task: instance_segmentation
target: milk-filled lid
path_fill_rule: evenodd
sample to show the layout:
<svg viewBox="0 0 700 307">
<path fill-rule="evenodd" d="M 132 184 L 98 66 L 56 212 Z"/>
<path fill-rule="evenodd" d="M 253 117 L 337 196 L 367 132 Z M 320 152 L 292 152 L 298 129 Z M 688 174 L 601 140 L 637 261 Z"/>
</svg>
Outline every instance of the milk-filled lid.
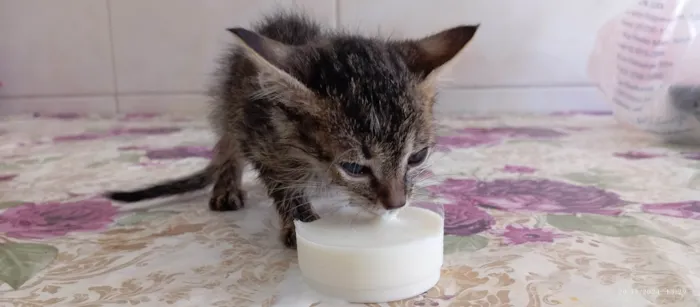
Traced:
<svg viewBox="0 0 700 307">
<path fill-rule="evenodd" d="M 412 242 L 443 235 L 443 218 L 438 214 L 426 209 L 414 207 L 407 207 L 402 209 L 394 216 L 378 216 L 356 209 L 344 209 L 309 223 L 295 222 L 298 236 L 308 241 L 321 245 L 339 247 L 371 248 L 380 247 L 385 247 Z"/>
</svg>

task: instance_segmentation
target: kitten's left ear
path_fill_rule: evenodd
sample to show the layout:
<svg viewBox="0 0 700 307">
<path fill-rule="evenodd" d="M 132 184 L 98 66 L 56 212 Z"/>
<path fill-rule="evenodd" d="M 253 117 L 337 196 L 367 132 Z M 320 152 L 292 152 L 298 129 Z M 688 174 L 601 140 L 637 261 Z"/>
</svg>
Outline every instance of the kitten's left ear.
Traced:
<svg viewBox="0 0 700 307">
<path fill-rule="evenodd" d="M 463 25 L 445 30 L 418 40 L 411 40 L 398 43 L 398 47 L 411 71 L 422 78 L 426 78 L 438 69 L 454 58 L 467 44 L 474 36 L 480 25 Z"/>
<path fill-rule="evenodd" d="M 259 34 L 243 28 L 232 28 L 227 30 L 232 33 L 241 40 L 243 49 L 247 56 L 255 65 L 258 69 L 257 75 L 261 90 L 256 95 L 269 98 L 274 98 L 289 105 L 300 106 L 310 99 L 307 98 L 312 95 L 309 89 L 301 82 L 289 73 L 290 59 L 295 51 L 294 46 L 287 45 Z"/>
<path fill-rule="evenodd" d="M 249 54 L 255 56 L 256 64 L 268 65 L 278 69 L 283 69 L 286 64 L 286 60 L 291 52 L 292 47 L 243 28 L 230 28 L 226 29 L 240 39 Z"/>
</svg>

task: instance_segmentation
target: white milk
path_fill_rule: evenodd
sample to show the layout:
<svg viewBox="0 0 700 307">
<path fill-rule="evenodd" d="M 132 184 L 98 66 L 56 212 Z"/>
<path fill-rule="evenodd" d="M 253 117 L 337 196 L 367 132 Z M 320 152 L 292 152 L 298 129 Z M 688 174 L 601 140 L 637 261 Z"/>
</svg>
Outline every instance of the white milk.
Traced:
<svg viewBox="0 0 700 307">
<path fill-rule="evenodd" d="M 440 271 L 443 261 L 443 219 L 439 214 L 423 208 L 407 207 L 399 212 L 396 217 L 385 218 L 370 216 L 356 212 L 342 211 L 310 223 L 296 222 L 296 231 L 299 267 L 306 282 L 313 288 L 323 294 L 358 303 L 376 303 L 404 299 L 423 293 L 435 285 L 440 277 Z"/>
</svg>

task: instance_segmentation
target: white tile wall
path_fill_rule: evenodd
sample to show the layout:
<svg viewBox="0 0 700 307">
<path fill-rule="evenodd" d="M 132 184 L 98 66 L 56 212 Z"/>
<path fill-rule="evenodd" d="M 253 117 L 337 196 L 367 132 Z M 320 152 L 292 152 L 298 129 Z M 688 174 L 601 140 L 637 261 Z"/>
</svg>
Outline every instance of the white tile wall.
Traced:
<svg viewBox="0 0 700 307">
<path fill-rule="evenodd" d="M 334 16 L 335 10 L 334 1 L 294 1 L 254 0 L 242 1 L 220 0 L 111 0 L 112 28 L 117 77 L 117 87 L 120 93 L 194 93 L 206 90 L 210 74 L 215 67 L 216 60 L 222 52 L 233 40 L 232 34 L 224 30 L 234 26 L 246 26 L 255 21 L 257 17 L 277 7 L 286 7 L 311 3 L 315 9 L 316 14 L 327 23 L 334 23 L 330 16 Z"/>
<path fill-rule="evenodd" d="M 204 110 L 204 92 L 216 59 L 232 38 L 224 29 L 233 26 L 245 26 L 276 6 L 302 8 L 328 25 L 338 25 L 366 33 L 408 37 L 418 37 L 461 23 L 480 23 L 481 27 L 476 37 L 445 76 L 441 105 L 447 110 L 470 111 L 510 109 L 521 110 L 596 109 L 604 107 L 585 75 L 586 63 L 597 29 L 608 19 L 621 11 L 631 0 L 447 0 L 435 1 L 413 0 L 62 0 L 0 0 L 0 83 L 0 114 L 32 111 L 115 112 L 154 111 L 190 112 Z"/>
<path fill-rule="evenodd" d="M 109 17 L 106 0 L 62 0 L 58 1 L 36 0 L 0 0 L 0 80 L 4 85 L 0 90 L 0 95 L 16 97 L 67 95 L 111 95 L 115 93 L 112 64 L 112 54 L 109 32 Z"/>
<path fill-rule="evenodd" d="M 531 0 L 527 1 L 511 0 L 467 0 L 413 1 L 408 6 L 405 0 L 340 0 L 339 15 L 341 26 L 358 27 L 366 32 L 389 34 L 393 36 L 412 37 L 420 36 L 462 23 L 467 24 L 481 24 L 475 38 L 444 79 L 453 85 L 475 87 L 577 85 L 588 83 L 585 73 L 586 60 L 591 50 L 596 32 L 604 22 L 620 12 L 630 0 Z"/>
</svg>

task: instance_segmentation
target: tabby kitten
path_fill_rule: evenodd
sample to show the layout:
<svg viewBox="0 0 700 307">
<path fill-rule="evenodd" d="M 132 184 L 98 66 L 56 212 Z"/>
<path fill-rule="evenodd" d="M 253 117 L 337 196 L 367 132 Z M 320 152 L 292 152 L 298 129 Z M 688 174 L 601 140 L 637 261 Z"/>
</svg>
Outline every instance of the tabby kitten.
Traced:
<svg viewBox="0 0 700 307">
<path fill-rule="evenodd" d="M 364 200 L 367 209 L 375 211 L 398 209 L 405 206 L 412 193 L 414 181 L 435 143 L 432 111 L 436 94 L 434 83 L 437 70 L 458 54 L 474 35 L 478 26 L 458 26 L 418 40 L 388 40 L 325 30 L 302 14 L 278 13 L 267 17 L 251 31 L 243 28 L 228 29 L 243 43 L 231 49 L 225 57 L 218 75 L 219 79 L 212 91 L 214 106 L 209 120 L 219 138 L 214 150 L 215 156 L 206 168 L 190 176 L 134 191 L 111 192 L 106 195 L 113 200 L 131 202 L 194 191 L 213 184 L 213 194 L 208 204 L 212 211 L 238 210 L 244 206 L 244 193 L 241 188 L 241 177 L 245 162 L 253 164 L 273 201 L 281 220 L 281 237 L 287 247 L 296 248 L 294 219 L 308 222 L 319 218 L 308 201 L 306 187 L 321 184 L 344 188 L 350 196 Z"/>
</svg>

